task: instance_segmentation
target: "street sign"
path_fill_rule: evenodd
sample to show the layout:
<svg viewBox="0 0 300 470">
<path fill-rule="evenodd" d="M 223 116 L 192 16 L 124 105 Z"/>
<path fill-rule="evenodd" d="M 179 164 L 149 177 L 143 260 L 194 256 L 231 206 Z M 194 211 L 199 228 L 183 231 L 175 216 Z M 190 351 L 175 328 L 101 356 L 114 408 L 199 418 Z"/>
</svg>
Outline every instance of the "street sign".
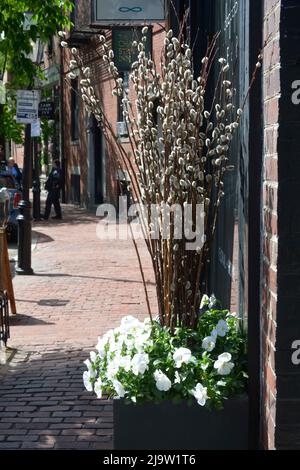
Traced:
<svg viewBox="0 0 300 470">
<path fill-rule="evenodd" d="M 142 23 L 146 21 L 163 21 L 165 18 L 165 0 L 110 0 L 109 2 L 106 0 L 94 0 L 94 22 L 108 22 L 111 24 L 123 22 L 137 22 Z"/>
<path fill-rule="evenodd" d="M 38 90 L 17 90 L 17 107 L 16 120 L 18 123 L 29 124 L 37 120 L 38 118 L 38 109 L 40 97 L 40 94 Z"/>
<path fill-rule="evenodd" d="M 41 133 L 41 126 L 40 119 L 37 119 L 37 120 L 31 123 L 31 137 L 40 137 Z"/>
<path fill-rule="evenodd" d="M 54 119 L 54 103 L 49 101 L 41 101 L 39 105 L 39 117 L 44 118 L 51 120 Z"/>
</svg>

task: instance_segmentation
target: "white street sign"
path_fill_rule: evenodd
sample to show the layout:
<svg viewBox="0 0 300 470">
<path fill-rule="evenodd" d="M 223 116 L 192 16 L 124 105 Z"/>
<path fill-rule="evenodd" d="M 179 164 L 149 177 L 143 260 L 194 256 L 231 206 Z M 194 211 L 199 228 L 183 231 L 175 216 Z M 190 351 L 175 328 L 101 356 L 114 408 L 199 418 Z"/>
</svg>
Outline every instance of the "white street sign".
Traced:
<svg viewBox="0 0 300 470">
<path fill-rule="evenodd" d="M 109 0 L 111 1 L 103 0 L 95 0 L 95 22 L 108 22 L 112 23 L 117 22 L 119 23 L 123 21 L 132 22 L 156 21 L 157 20 L 161 21 L 165 19 L 165 0 Z"/>
<path fill-rule="evenodd" d="M 17 90 L 17 106 L 16 121 L 19 123 L 28 124 L 33 122 L 38 119 L 38 112 L 40 97 L 40 92 L 37 90 Z"/>
<path fill-rule="evenodd" d="M 37 119 L 37 120 L 31 123 L 31 137 L 40 137 L 41 133 L 41 124 L 40 119 Z"/>
</svg>

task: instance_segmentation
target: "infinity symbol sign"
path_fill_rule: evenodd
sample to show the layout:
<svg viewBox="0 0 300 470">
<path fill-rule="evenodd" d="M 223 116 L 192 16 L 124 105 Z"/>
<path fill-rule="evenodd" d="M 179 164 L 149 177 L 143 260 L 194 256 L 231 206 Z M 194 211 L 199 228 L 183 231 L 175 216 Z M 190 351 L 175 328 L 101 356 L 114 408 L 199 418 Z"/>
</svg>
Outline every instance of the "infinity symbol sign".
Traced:
<svg viewBox="0 0 300 470">
<path fill-rule="evenodd" d="M 141 7 L 131 7 L 133 8 L 127 7 L 120 7 L 119 10 L 122 13 L 129 13 L 127 12 L 139 13 L 143 11 L 143 8 Z"/>
</svg>

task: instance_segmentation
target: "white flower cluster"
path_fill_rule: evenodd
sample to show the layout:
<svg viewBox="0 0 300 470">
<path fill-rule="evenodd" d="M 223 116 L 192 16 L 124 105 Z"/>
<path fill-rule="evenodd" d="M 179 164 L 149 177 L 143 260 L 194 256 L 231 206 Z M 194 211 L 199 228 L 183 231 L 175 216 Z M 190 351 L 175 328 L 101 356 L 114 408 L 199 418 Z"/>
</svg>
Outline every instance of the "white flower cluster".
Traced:
<svg viewBox="0 0 300 470">
<path fill-rule="evenodd" d="M 202 348 L 208 352 L 212 352 L 215 349 L 218 336 L 224 338 L 229 330 L 228 322 L 224 320 L 220 320 L 217 325 L 212 331 L 210 335 L 204 338 L 202 344 Z M 224 353 L 218 356 L 218 360 L 214 362 L 214 367 L 219 375 L 225 376 L 230 374 L 235 364 L 231 362 L 232 357 L 230 353 Z"/>
<path fill-rule="evenodd" d="M 116 398 L 127 398 L 136 403 L 136 391 L 132 389 L 131 384 L 136 381 L 139 385 L 141 380 L 146 379 L 149 389 L 155 389 L 161 392 L 176 390 L 180 387 L 185 390 L 185 396 L 194 396 L 199 405 L 203 406 L 209 398 L 207 388 L 196 379 L 200 376 L 197 372 L 198 360 L 187 347 L 178 347 L 173 345 L 172 335 L 169 338 L 167 347 L 169 351 L 165 358 L 158 359 L 156 353 L 152 354 L 155 349 L 152 332 L 153 325 L 148 319 L 142 322 L 131 316 L 122 318 L 120 327 L 108 331 L 105 335 L 98 339 L 96 350 L 90 353 L 90 358 L 85 361 L 87 369 L 83 375 L 84 385 L 88 391 L 94 391 L 98 398 L 101 398 L 106 391 L 110 391 Z M 223 353 L 211 365 L 213 371 L 222 376 L 229 375 L 234 366 L 231 361 L 232 357 L 230 353 Z M 211 343 L 215 344 L 218 336 L 224 337 L 229 328 L 226 322 L 219 321 L 211 337 L 204 339 L 202 346 L 206 351 L 212 351 Z M 190 385 L 186 385 L 190 373 L 195 377 L 195 381 Z"/>
<path fill-rule="evenodd" d="M 83 373 L 83 378 L 85 386 L 88 391 L 95 391 L 98 398 L 102 398 L 103 386 L 109 382 L 111 383 L 114 389 L 116 397 L 120 398 L 125 396 L 125 391 L 121 383 L 117 379 L 116 377 L 121 368 L 127 372 L 131 371 L 136 376 L 143 375 L 148 370 L 149 362 L 149 355 L 143 350 L 152 344 L 151 335 L 151 324 L 149 319 L 142 322 L 132 316 L 127 316 L 122 319 L 120 327 L 113 330 L 109 330 L 105 335 L 98 339 L 97 352 L 91 352 L 90 358 L 85 363 L 88 369 Z M 105 372 L 105 377 L 99 377 L 95 382 L 96 372 L 99 366 L 101 371 L 104 366 Z"/>
<path fill-rule="evenodd" d="M 212 331 L 210 335 L 203 340 L 202 347 L 207 351 L 212 352 L 215 347 L 218 336 L 224 338 L 229 330 L 228 323 L 224 320 L 220 320 L 217 325 Z"/>
</svg>

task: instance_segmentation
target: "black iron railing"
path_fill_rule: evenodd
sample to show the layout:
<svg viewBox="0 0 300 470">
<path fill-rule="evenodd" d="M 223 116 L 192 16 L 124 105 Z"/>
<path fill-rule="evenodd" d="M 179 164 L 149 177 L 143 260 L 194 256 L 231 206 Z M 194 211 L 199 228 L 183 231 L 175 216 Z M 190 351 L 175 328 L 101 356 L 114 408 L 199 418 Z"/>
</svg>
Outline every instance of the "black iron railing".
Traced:
<svg viewBox="0 0 300 470">
<path fill-rule="evenodd" d="M 0 291 L 0 341 L 4 343 L 6 347 L 7 341 L 10 337 L 9 322 L 9 313 L 8 296 L 6 291 Z"/>
</svg>

